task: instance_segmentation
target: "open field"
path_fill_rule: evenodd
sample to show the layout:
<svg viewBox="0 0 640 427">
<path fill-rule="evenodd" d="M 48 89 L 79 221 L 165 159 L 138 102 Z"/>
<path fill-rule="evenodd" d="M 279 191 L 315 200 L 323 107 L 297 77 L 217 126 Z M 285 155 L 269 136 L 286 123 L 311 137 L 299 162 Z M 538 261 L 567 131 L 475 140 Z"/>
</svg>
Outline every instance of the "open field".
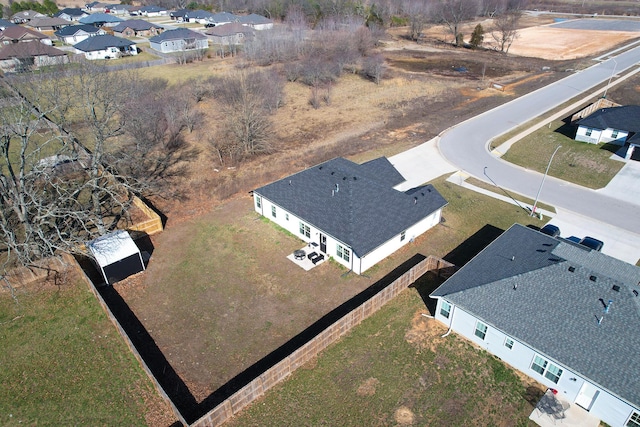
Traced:
<svg viewBox="0 0 640 427">
<path fill-rule="evenodd" d="M 16 300 L 4 287 L 0 292 L 0 384 L 0 424 L 4 426 L 36 425 L 167 425 L 172 422 L 170 411 L 111 323 L 86 284 L 74 276 L 69 276 L 65 284 L 46 283 L 38 287 L 33 285 L 15 290 Z"/>
</svg>

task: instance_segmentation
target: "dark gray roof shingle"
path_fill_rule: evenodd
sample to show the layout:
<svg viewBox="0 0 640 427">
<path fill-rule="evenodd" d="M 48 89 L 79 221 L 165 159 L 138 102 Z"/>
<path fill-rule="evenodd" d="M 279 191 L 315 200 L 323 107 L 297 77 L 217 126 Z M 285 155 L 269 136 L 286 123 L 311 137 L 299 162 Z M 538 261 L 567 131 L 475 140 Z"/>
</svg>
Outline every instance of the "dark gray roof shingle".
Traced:
<svg viewBox="0 0 640 427">
<path fill-rule="evenodd" d="M 86 24 L 80 25 L 73 25 L 62 28 L 54 33 L 57 36 L 63 37 L 70 36 L 74 35 L 80 31 L 84 31 L 85 33 L 92 34 L 98 33 L 101 29 L 92 25 Z"/>
<path fill-rule="evenodd" d="M 608 128 L 633 132 L 640 132 L 640 106 L 633 105 L 625 106 L 605 108 L 596 111 L 584 118 L 578 121 L 578 125 L 599 129 L 608 129 Z"/>
<path fill-rule="evenodd" d="M 206 36 L 200 33 L 191 30 L 186 28 L 179 28 L 175 29 L 169 30 L 150 38 L 149 41 L 155 43 L 162 43 L 163 41 L 172 40 L 197 39 L 206 39 Z"/>
<path fill-rule="evenodd" d="M 432 185 L 423 186 L 412 194 L 407 194 L 393 189 L 389 183 L 392 173 L 386 169 L 387 160 L 359 165 L 343 158 L 336 158 L 255 190 L 259 194 L 289 212 L 351 247 L 358 256 L 364 256 L 382 244 L 447 204 L 445 200 Z M 384 170 L 382 178 L 375 175 L 375 170 Z M 390 180 L 395 181 L 397 176 Z"/>
<path fill-rule="evenodd" d="M 100 51 L 110 47 L 120 47 L 131 46 L 135 44 L 134 42 L 118 37 L 107 34 L 105 35 L 98 35 L 90 37 L 74 45 L 74 49 L 75 48 L 84 52 Z"/>
<path fill-rule="evenodd" d="M 640 300 L 633 291 L 639 292 L 640 268 L 631 265 L 597 252 L 550 237 L 529 228 L 515 224 L 431 294 L 449 301 L 490 325 L 519 340 L 636 406 L 640 406 L 640 376 L 636 374 L 640 361 Z M 612 301 L 609 313 L 604 314 L 604 305 Z M 598 319 L 603 316 L 602 324 L 598 324 Z"/>
<path fill-rule="evenodd" d="M 162 29 L 162 27 L 148 21 L 140 19 L 130 19 L 132 20 L 127 20 L 120 23 L 116 26 L 111 29 L 115 32 L 122 32 L 128 28 L 129 28 L 135 31 L 147 31 L 154 28 L 157 29 Z"/>
</svg>

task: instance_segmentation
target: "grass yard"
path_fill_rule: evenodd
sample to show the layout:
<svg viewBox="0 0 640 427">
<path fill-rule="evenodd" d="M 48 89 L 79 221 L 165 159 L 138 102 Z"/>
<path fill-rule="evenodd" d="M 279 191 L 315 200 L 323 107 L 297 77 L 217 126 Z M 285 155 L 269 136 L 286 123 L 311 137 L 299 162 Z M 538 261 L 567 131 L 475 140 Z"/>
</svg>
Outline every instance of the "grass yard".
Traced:
<svg viewBox="0 0 640 427">
<path fill-rule="evenodd" d="M 4 287 L 0 293 L 0 378 L 0 426 L 32 425 L 123 425 L 132 426 L 155 425 L 154 416 L 160 414 L 155 420 L 167 425 L 173 421 L 167 416 L 170 412 L 150 381 L 85 284 L 78 279 L 71 278 L 68 284 L 57 286 L 48 283 L 40 288 L 29 287 L 16 289 L 17 302 Z"/>
<path fill-rule="evenodd" d="M 188 386 L 196 401 L 200 402 L 226 382 L 340 304 L 369 286 L 416 253 L 438 255 L 458 264 L 466 261 L 504 229 L 516 222 L 541 226 L 541 222 L 531 217 L 522 209 L 449 183 L 442 177 L 433 183 L 449 202 L 444 211 L 446 222 L 431 230 L 366 272 L 367 276 L 343 275 L 346 271 L 335 263 L 326 263 L 308 272 L 294 266 L 285 256 L 305 245 L 301 240 L 280 230 L 270 222 L 261 220 L 253 211 L 251 198 L 245 197 L 229 201 L 211 212 L 172 226 L 154 238 L 155 249 L 147 272 L 134 281 L 122 282 L 114 286 L 147 329 L 171 365 Z"/>
<path fill-rule="evenodd" d="M 573 140 L 575 128 L 567 126 L 562 120 L 554 120 L 549 126 L 545 126 L 527 136 L 513 145 L 502 158 L 507 161 L 539 172 L 544 173 L 553 152 L 560 145 L 562 146 L 554 157 L 548 175 L 567 181 L 590 188 L 596 189 L 605 187 L 624 165 L 623 162 L 610 159 L 611 155 L 620 147 L 607 144 L 594 145 Z"/>
<path fill-rule="evenodd" d="M 355 328 L 343 339 L 323 352 L 315 361 L 294 372 L 290 379 L 270 390 L 265 396 L 229 422 L 228 426 L 384 426 L 393 425 L 462 426 L 535 426 L 528 418 L 536 398 L 544 392 L 541 386 L 522 379 L 495 357 L 453 334 L 443 339 L 446 328 L 434 320 L 422 316 L 426 311 L 423 300 L 415 289 L 408 289 L 374 315 Z M 431 289 L 438 284 L 433 277 L 421 279 L 420 285 Z"/>
<path fill-rule="evenodd" d="M 501 195 L 511 197 L 516 200 L 520 203 L 526 205 L 532 206 L 534 204 L 535 200 L 521 195 L 516 193 L 511 193 L 496 186 L 485 182 L 473 177 L 470 177 L 465 180 L 467 183 L 480 188 L 488 190 Z M 556 212 L 555 207 L 542 203 L 538 202 L 537 207 L 551 212 Z"/>
</svg>

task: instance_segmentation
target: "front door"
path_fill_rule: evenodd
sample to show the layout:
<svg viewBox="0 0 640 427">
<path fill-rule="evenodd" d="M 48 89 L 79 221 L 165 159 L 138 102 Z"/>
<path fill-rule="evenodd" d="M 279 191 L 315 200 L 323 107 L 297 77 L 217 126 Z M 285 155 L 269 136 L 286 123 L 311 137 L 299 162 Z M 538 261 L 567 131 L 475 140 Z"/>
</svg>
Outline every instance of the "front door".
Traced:
<svg viewBox="0 0 640 427">
<path fill-rule="evenodd" d="M 590 384 L 585 382 L 581 388 L 579 393 L 575 401 L 576 404 L 588 411 L 590 410 L 600 391 L 594 386 Z"/>
<path fill-rule="evenodd" d="M 320 234 L 320 250 L 322 253 L 326 253 L 326 237 L 324 234 Z"/>
</svg>

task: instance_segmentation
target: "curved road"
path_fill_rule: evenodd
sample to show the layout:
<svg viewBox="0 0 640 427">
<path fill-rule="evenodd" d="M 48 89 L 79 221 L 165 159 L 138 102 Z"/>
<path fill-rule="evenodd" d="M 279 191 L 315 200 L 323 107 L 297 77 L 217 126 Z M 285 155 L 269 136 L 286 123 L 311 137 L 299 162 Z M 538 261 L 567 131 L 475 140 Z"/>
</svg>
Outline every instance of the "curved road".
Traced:
<svg viewBox="0 0 640 427">
<path fill-rule="evenodd" d="M 440 137 L 439 148 L 442 155 L 457 168 L 487 182 L 485 172 L 499 186 L 534 199 L 544 175 L 513 165 L 489 153 L 489 140 L 531 120 L 603 82 L 609 80 L 614 72 L 621 72 L 637 64 L 640 60 L 640 47 L 636 47 L 615 57 L 572 75 L 561 80 L 466 121 L 447 130 Z M 577 213 L 640 234 L 640 206 L 607 196 L 596 191 L 579 186 L 551 177 L 546 178 L 539 200 L 545 203 Z"/>
</svg>

